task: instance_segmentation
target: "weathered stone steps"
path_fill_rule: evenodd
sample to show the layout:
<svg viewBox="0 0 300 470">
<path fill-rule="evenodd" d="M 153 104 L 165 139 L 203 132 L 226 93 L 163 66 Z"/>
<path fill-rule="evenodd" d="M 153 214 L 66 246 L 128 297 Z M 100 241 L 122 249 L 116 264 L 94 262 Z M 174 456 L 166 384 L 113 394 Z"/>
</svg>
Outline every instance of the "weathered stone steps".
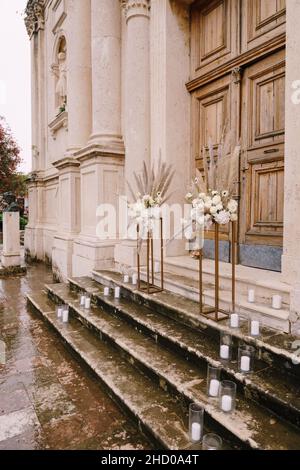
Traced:
<svg viewBox="0 0 300 470">
<path fill-rule="evenodd" d="M 206 334 L 214 338 L 218 344 L 220 331 L 226 331 L 230 333 L 236 341 L 242 341 L 255 347 L 260 358 L 279 370 L 287 372 L 300 378 L 300 365 L 295 363 L 295 359 L 299 359 L 292 348 L 292 345 L 298 338 L 290 334 L 282 333 L 270 328 L 264 327 L 261 330 L 261 335 L 257 338 L 249 336 L 247 328 L 235 329 L 231 329 L 226 320 L 217 323 L 209 316 L 203 316 L 199 314 L 199 303 L 168 291 L 150 295 L 144 292 L 140 292 L 133 285 L 122 283 L 122 277 L 119 273 L 112 271 L 93 271 L 93 279 L 97 282 L 104 285 L 111 286 L 118 285 L 122 287 L 123 294 L 126 298 L 131 299 L 135 302 L 148 307 L 159 313 L 187 326 L 197 331 L 202 331 Z"/>
<path fill-rule="evenodd" d="M 162 388 L 155 386 L 151 380 L 131 365 L 113 348 L 98 338 L 80 322 L 71 316 L 68 323 L 64 324 L 56 318 L 55 303 L 48 298 L 46 292 L 28 295 L 28 302 L 47 322 L 59 335 L 81 361 L 93 371 L 112 397 L 136 420 L 140 428 L 159 448 L 173 449 L 197 449 L 197 446 L 191 446 L 187 433 L 187 410 L 185 405 L 164 392 Z"/>
<path fill-rule="evenodd" d="M 123 309 L 122 300 L 118 301 L 112 300 L 116 308 L 116 317 L 110 315 L 104 310 L 94 307 L 91 312 L 81 308 L 79 304 L 78 295 L 70 293 L 65 285 L 47 286 L 52 296 L 59 301 L 63 301 L 69 304 L 73 313 L 99 336 L 115 344 L 120 350 L 125 351 L 129 361 L 137 363 L 142 370 L 148 373 L 151 378 L 156 377 L 158 383 L 176 395 L 184 398 L 186 402 L 194 401 L 205 407 L 206 413 L 214 423 L 214 428 L 217 423 L 249 446 L 255 448 L 287 448 L 300 446 L 300 431 L 277 419 L 260 407 L 240 396 L 238 400 L 238 409 L 234 415 L 227 415 L 219 411 L 216 400 L 208 399 L 206 393 L 206 363 L 200 363 L 196 366 L 188 362 L 183 358 L 174 354 L 152 340 L 142 335 L 120 319 L 119 312 Z M 90 284 L 88 290 L 98 297 L 99 288 Z M 266 441 L 266 437 L 272 433 L 272 444 Z M 270 420 L 274 420 L 275 426 L 270 424 Z"/>
</svg>

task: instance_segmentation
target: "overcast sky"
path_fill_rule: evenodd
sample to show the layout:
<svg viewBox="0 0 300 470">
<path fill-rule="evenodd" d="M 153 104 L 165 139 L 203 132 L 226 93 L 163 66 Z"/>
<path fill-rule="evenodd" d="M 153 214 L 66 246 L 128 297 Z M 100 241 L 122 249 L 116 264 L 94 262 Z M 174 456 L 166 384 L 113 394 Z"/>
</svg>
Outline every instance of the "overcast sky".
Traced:
<svg viewBox="0 0 300 470">
<path fill-rule="evenodd" d="M 23 19 L 23 14 L 26 6 L 27 0 L 0 0 L 0 110 L 0 115 L 4 116 L 12 130 L 13 134 L 21 149 L 21 154 L 24 161 L 20 170 L 28 172 L 31 168 L 31 115 L 30 86 L 30 45 Z"/>
</svg>

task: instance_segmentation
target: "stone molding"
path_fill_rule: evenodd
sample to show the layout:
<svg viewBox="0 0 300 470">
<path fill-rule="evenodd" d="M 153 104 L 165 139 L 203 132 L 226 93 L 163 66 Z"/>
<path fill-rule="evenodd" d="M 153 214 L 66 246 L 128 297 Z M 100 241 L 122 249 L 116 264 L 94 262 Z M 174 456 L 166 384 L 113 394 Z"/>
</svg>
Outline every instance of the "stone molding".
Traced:
<svg viewBox="0 0 300 470">
<path fill-rule="evenodd" d="M 25 18 L 24 20 L 28 35 L 31 38 L 33 34 L 38 32 L 40 29 L 44 29 L 44 20 L 45 0 L 29 0 L 26 7 L 25 12 Z"/>
<path fill-rule="evenodd" d="M 150 0 L 121 0 L 121 5 L 124 11 L 127 23 L 129 19 L 133 17 L 139 16 L 143 16 L 149 18 L 150 18 Z"/>
<path fill-rule="evenodd" d="M 68 129 L 68 115 L 67 111 L 63 111 L 65 112 L 62 112 L 57 116 L 55 118 L 49 125 L 48 127 L 49 127 L 51 134 L 54 140 L 56 140 L 56 135 L 57 131 L 61 128 L 64 128 L 67 133 Z"/>
</svg>

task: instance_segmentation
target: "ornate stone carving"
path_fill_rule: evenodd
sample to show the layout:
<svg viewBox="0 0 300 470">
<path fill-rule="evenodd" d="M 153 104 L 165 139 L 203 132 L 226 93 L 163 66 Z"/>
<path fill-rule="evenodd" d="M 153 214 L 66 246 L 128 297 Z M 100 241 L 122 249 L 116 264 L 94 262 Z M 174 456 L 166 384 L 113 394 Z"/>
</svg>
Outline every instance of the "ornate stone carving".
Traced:
<svg viewBox="0 0 300 470">
<path fill-rule="evenodd" d="M 35 33 L 44 28 L 44 10 L 45 0 L 29 0 L 26 7 L 25 12 L 25 18 L 24 20 L 27 31 L 30 37 Z"/>
<path fill-rule="evenodd" d="M 236 84 L 240 83 L 242 79 L 243 69 L 242 67 L 235 67 L 232 71 L 232 75 L 234 83 Z"/>
<path fill-rule="evenodd" d="M 126 19 L 128 21 L 130 17 L 137 16 L 144 16 L 149 17 L 150 15 L 150 0 L 119 0 L 121 1 L 121 5 L 124 10 Z"/>
</svg>

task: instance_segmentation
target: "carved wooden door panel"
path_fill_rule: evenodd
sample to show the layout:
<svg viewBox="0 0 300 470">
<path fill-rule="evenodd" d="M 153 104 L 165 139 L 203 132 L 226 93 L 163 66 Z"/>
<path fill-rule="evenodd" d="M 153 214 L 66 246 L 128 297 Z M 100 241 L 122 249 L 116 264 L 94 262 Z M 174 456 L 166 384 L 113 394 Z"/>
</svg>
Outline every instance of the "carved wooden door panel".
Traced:
<svg viewBox="0 0 300 470">
<path fill-rule="evenodd" d="M 285 95 L 285 52 L 281 51 L 266 58 L 247 68 L 244 73 L 242 91 L 242 172 L 240 236 L 242 244 L 251 245 L 281 246 L 283 233 L 283 190 L 284 168 L 284 141 L 285 115 L 284 111 Z M 265 249 L 265 253 L 270 255 L 272 251 Z M 263 254 L 262 250 L 256 250 Z"/>
<path fill-rule="evenodd" d="M 241 139 L 241 158 L 236 163 L 240 170 L 240 177 L 236 189 L 236 194 L 240 199 L 239 234 L 239 260 L 242 264 L 277 270 L 280 266 L 283 226 L 284 127 L 285 77 L 285 14 L 286 0 L 197 0 L 191 8 L 191 79 L 187 86 L 192 95 L 192 145 L 194 161 L 198 168 L 202 168 L 202 150 L 211 138 L 216 149 L 225 125 L 231 129 L 233 146 Z M 222 236 L 225 242 L 228 237 L 225 229 Z"/>
</svg>

